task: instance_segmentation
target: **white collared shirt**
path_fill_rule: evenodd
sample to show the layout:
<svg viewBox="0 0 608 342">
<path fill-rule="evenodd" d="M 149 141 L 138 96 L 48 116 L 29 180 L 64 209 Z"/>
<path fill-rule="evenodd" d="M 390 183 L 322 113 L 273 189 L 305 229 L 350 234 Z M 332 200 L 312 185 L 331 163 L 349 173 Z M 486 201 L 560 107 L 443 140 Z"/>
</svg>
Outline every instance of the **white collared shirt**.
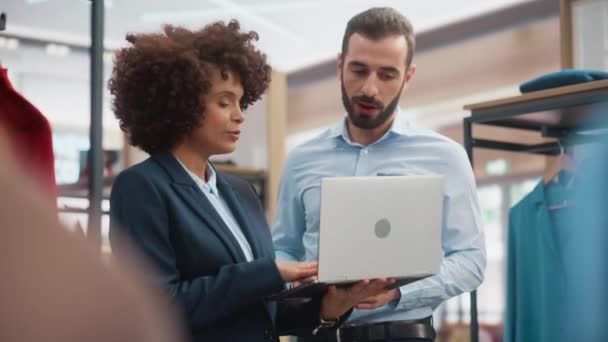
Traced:
<svg viewBox="0 0 608 342">
<path fill-rule="evenodd" d="M 183 168 L 191 177 L 203 193 L 205 195 L 237 241 L 246 258 L 247 261 L 253 261 L 253 254 L 252 249 L 247 239 L 234 216 L 230 208 L 221 195 L 217 187 L 217 182 L 216 173 L 211 164 L 207 164 L 206 170 L 208 181 L 206 182 L 188 169 L 183 163 L 176 158 Z"/>
</svg>

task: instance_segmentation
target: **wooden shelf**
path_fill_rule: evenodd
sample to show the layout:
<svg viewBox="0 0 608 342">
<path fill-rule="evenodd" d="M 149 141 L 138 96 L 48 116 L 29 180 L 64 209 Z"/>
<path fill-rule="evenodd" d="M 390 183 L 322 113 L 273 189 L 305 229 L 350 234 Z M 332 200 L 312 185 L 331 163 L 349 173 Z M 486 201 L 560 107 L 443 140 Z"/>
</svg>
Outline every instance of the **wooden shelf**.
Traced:
<svg viewBox="0 0 608 342">
<path fill-rule="evenodd" d="M 250 176 L 254 176 L 265 177 L 266 172 L 264 170 L 251 168 L 242 167 L 233 165 L 217 163 L 214 163 L 213 166 L 218 170 L 225 173 L 243 175 Z"/>
<path fill-rule="evenodd" d="M 595 105 L 602 103 L 608 103 L 608 79 L 590 82 L 527 93 L 512 97 L 467 105 L 463 109 L 471 111 L 470 120 L 474 123 L 520 129 L 540 131 L 543 129 L 564 130 L 572 129 L 585 119 L 588 125 L 601 124 L 606 125 L 606 123 L 595 120 L 589 115 L 596 109 Z"/>
</svg>

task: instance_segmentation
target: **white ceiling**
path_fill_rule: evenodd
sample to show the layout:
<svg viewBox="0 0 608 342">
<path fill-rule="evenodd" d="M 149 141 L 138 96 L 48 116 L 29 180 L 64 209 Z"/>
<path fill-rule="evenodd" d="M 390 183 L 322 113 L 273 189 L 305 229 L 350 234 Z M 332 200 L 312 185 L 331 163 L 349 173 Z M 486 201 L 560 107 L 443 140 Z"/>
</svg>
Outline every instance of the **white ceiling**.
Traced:
<svg viewBox="0 0 608 342">
<path fill-rule="evenodd" d="M 418 33 L 460 20 L 532 0 L 298 0 L 106 0 L 106 16 L 105 21 L 106 47 L 114 48 L 123 46 L 126 32 L 157 31 L 163 23 L 179 24 L 189 27 L 199 27 L 211 21 L 237 19 L 241 22 L 243 28 L 256 30 L 260 36 L 259 47 L 268 54 L 270 62 L 276 70 L 291 72 L 333 59 L 339 50 L 341 39 L 347 20 L 356 13 L 374 6 L 392 6 L 409 17 Z M 89 0 L 1 0 L 0 11 L 6 12 L 8 17 L 7 32 L 27 36 L 84 44 L 89 42 L 90 9 Z"/>
</svg>

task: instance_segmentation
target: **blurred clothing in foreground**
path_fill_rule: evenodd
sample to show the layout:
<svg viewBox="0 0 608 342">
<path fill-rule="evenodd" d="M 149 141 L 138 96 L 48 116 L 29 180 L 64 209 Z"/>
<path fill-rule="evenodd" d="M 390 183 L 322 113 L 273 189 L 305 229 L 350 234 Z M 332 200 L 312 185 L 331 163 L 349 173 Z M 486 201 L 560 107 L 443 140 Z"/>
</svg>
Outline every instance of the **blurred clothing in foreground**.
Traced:
<svg viewBox="0 0 608 342">
<path fill-rule="evenodd" d="M 0 203 L 0 269 L 2 273 L 0 284 L 0 341 L 6 342 L 21 341 L 103 342 L 112 341 L 133 341 L 170 342 L 182 340 L 171 306 L 150 289 L 145 288 L 137 275 L 146 270 L 137 264 L 120 266 L 111 262 L 103 262 L 100 254 L 79 236 L 68 232 L 58 223 L 54 208 L 40 195 L 41 191 L 18 167 L 10 153 L 7 136 L 0 128 L 0 187 L 3 191 Z"/>
</svg>

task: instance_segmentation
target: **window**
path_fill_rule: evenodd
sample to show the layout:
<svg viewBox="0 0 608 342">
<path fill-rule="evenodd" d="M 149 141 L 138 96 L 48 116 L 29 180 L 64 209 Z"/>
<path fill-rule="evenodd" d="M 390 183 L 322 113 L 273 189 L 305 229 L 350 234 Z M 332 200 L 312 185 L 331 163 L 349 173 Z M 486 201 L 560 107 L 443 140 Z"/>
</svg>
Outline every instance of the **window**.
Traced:
<svg viewBox="0 0 608 342">
<path fill-rule="evenodd" d="M 504 319 L 505 299 L 506 267 L 506 234 L 508 216 L 510 208 L 531 192 L 538 183 L 538 178 L 529 178 L 517 181 L 486 184 L 478 187 L 478 194 L 482 220 L 485 232 L 487 257 L 487 264 L 484 283 L 478 288 L 478 319 L 481 324 L 498 326 L 502 325 Z M 470 306 L 469 293 L 448 300 L 437 313 L 438 319 L 448 324 L 457 323 L 470 323 Z"/>
</svg>

